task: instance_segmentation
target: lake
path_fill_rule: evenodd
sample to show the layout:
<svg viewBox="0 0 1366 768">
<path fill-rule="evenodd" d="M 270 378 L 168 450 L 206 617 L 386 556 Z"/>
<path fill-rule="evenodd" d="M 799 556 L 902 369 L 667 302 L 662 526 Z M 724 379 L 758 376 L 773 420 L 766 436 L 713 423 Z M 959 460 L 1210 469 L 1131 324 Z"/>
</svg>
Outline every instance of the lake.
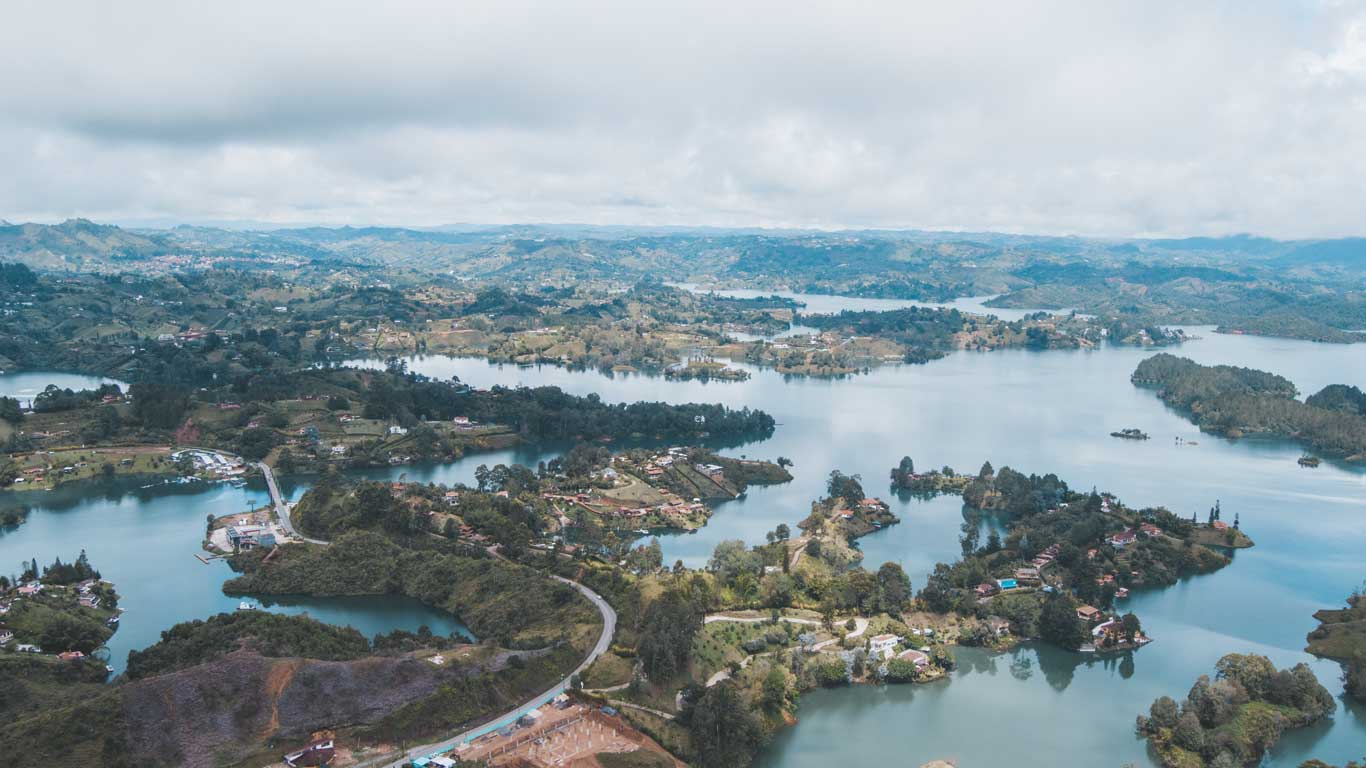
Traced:
<svg viewBox="0 0 1366 768">
<path fill-rule="evenodd" d="M 831 469 L 862 474 L 867 490 L 887 500 L 903 522 L 860 540 L 868 567 L 899 561 L 918 588 L 935 563 L 958 558 L 961 500 L 949 496 L 927 501 L 898 498 L 888 490 L 887 472 L 905 454 L 923 468 L 947 465 L 974 473 L 984 460 L 1033 473 L 1055 472 L 1074 487 L 1108 489 L 1135 506 L 1163 505 L 1181 514 L 1204 513 L 1217 501 L 1259 543 L 1220 573 L 1188 580 L 1166 590 L 1138 592 L 1128 601 L 1156 642 L 1128 658 L 1105 661 L 1032 645 L 998 657 L 964 650 L 962 667 L 947 684 L 821 691 L 803 698 L 799 725 L 782 733 L 763 758 L 763 766 L 825 767 L 840 759 L 862 764 L 916 765 L 937 757 L 957 757 L 962 765 L 998 765 L 1007 750 L 1044 766 L 1154 765 L 1134 730 L 1134 719 L 1159 695 L 1179 697 L 1226 652 L 1265 653 L 1281 666 L 1307 661 L 1341 704 L 1331 723 L 1290 734 L 1266 764 L 1293 767 L 1311 756 L 1341 763 L 1366 754 L 1366 710 L 1342 700 L 1339 667 L 1301 652 L 1316 609 L 1338 605 L 1366 576 L 1366 473 L 1327 461 L 1317 470 L 1298 467 L 1299 446 L 1275 441 L 1229 441 L 1204 434 L 1127 378 L 1151 350 L 1107 346 L 1101 350 L 962 352 L 922 366 L 891 366 L 843 381 L 790 377 L 750 366 L 747 382 L 678 382 L 637 374 L 606 374 L 438 357 L 408 358 L 410 370 L 479 386 L 553 384 L 576 394 L 599 393 L 604 400 L 714 401 L 766 409 L 779 421 L 772 439 L 725 452 L 737 456 L 793 459 L 793 483 L 750 490 L 744 498 L 721 504 L 708 526 L 697 533 L 662 537 L 666 562 L 703 566 L 718 541 L 735 537 L 756 544 L 779 523 L 793 525 L 806 515 Z M 1171 350 L 1204 363 L 1234 363 L 1281 373 L 1307 395 L 1330 383 L 1366 383 L 1366 356 L 1348 346 L 1214 334 L 1210 328 L 1186 328 L 1202 338 Z M 1148 442 L 1113 439 L 1109 431 L 1135 426 L 1154 436 Z"/>
<path fill-rule="evenodd" d="M 162 631 L 180 622 L 236 610 L 241 598 L 223 595 L 222 584 L 234 574 L 223 560 L 199 561 L 207 514 L 223 515 L 270 503 L 263 483 L 259 488 L 239 488 L 224 484 L 149 484 L 150 479 L 122 478 L 69 485 L 49 492 L 8 493 L 0 497 L 0 505 L 27 505 L 33 510 L 26 523 L 0 535 L 0 563 L 10 575 L 19 573 L 22 561 L 36 559 L 44 566 L 57 557 L 69 563 L 83 550 L 104 578 L 114 583 L 124 612 L 119 627 L 109 642 L 110 664 L 119 673 L 126 665 L 128 651 L 155 644 Z M 438 634 L 470 633 L 456 618 L 410 598 L 378 597 L 276 597 L 248 600 L 268 611 L 308 615 L 328 623 L 354 627 L 367 637 L 397 629 L 415 630 L 425 624 Z"/>
<path fill-rule="evenodd" d="M 60 388 L 78 391 L 82 389 L 94 389 L 104 384 L 116 384 L 126 389 L 125 383 L 113 379 L 70 373 L 35 371 L 31 372 L 0 372 L 0 397 L 10 397 L 20 400 L 26 407 L 36 395 L 40 393 L 49 385 L 55 385 Z"/>
<path fill-rule="evenodd" d="M 1301 448 L 1281 441 L 1230 441 L 1203 434 L 1127 377 L 1152 350 L 1110 347 L 1095 350 L 960 352 L 922 366 L 891 366 L 842 380 L 789 377 L 742 364 L 753 376 L 746 382 L 671 381 L 639 374 L 607 374 L 429 356 L 409 358 L 409 369 L 440 378 L 455 376 L 474 386 L 553 384 L 575 394 L 597 393 L 605 400 L 704 401 L 763 408 L 779 422 L 772 438 L 725 451 L 732 456 L 793 459 L 795 480 L 721 504 L 706 528 L 696 533 L 662 537 L 666 560 L 702 566 L 718 541 L 737 538 L 756 544 L 780 522 L 792 526 L 806 515 L 832 469 L 861 474 L 868 492 L 886 499 L 903 522 L 860 541 L 869 568 L 888 560 L 901 563 L 918 589 L 936 561 L 957 559 L 961 503 L 951 496 L 923 502 L 890 494 L 886 473 L 905 454 L 923 468 L 946 465 L 974 473 L 985 459 L 1026 472 L 1054 472 L 1076 488 L 1110 490 L 1134 506 L 1163 505 L 1181 514 L 1203 514 L 1218 499 L 1228 520 L 1235 514 L 1259 546 L 1238 553 L 1229 568 L 1158 591 L 1138 592 L 1128 601 L 1156 642 L 1127 658 L 1104 661 L 1031 645 L 1000 656 L 964 649 L 952 680 L 930 685 L 819 691 L 803 698 L 798 726 L 783 731 L 762 759 L 763 766 L 826 766 L 837 760 L 914 766 L 934 758 L 957 757 L 963 766 L 1000 765 L 1010 754 L 1034 764 L 1060 766 L 1153 765 L 1144 743 L 1134 738 L 1134 719 L 1158 695 L 1180 696 L 1226 652 L 1263 652 L 1281 666 L 1307 661 L 1340 702 L 1331 722 L 1287 736 L 1265 764 L 1289 768 L 1312 756 L 1339 763 L 1366 755 L 1366 710 L 1343 702 L 1338 664 L 1314 660 L 1301 651 L 1315 609 L 1337 606 L 1366 576 L 1366 472 L 1327 461 L 1314 471 L 1296 466 Z M 35 542 L 71 550 L 84 542 L 94 563 L 120 584 L 131 619 L 141 611 L 190 616 L 212 612 L 224 573 L 194 559 L 206 512 L 231 511 L 265 499 L 264 490 L 215 488 L 112 501 L 88 498 L 92 511 L 69 522 L 97 526 L 92 537 L 63 522 L 60 537 L 40 526 L 68 512 L 40 506 L 24 527 L 0 538 L 0 563 L 59 554 L 32 550 Z M 1329 383 L 1366 383 L 1366 356 L 1348 346 L 1214 334 L 1209 328 L 1187 328 L 1202 338 L 1171 350 L 1204 363 L 1233 363 L 1285 374 L 1307 395 Z M 376 470 L 369 476 L 440 482 L 470 481 L 478 463 L 536 462 L 554 453 L 546 447 L 473 455 L 453 464 Z M 178 575 L 203 574 L 183 608 L 148 607 L 158 589 L 132 594 L 114 571 L 155 575 L 162 560 Z M 153 541 L 136 549 L 147 566 L 106 562 L 96 554 L 96 537 L 136 539 L 137 524 L 167 517 L 185 520 L 173 542 Z M 1150 441 L 1115 440 L 1109 431 L 1135 426 L 1154 436 Z"/>
</svg>

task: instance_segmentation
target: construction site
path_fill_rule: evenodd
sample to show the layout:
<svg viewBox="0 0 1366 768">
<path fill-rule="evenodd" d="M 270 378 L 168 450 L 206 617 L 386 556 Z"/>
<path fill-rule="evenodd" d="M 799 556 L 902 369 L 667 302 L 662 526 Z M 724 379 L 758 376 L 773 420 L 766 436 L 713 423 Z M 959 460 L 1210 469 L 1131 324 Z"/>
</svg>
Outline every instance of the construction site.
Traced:
<svg viewBox="0 0 1366 768">
<path fill-rule="evenodd" d="M 594 756 L 603 753 L 621 753 L 645 750 L 656 752 L 681 768 L 682 764 L 678 763 L 653 741 L 637 731 L 617 716 L 607 714 L 583 704 L 574 704 L 564 708 L 544 707 L 524 717 L 519 727 L 500 729 L 465 745 L 445 757 L 468 761 L 486 761 L 491 765 L 518 768 L 596 768 L 599 764 Z"/>
</svg>

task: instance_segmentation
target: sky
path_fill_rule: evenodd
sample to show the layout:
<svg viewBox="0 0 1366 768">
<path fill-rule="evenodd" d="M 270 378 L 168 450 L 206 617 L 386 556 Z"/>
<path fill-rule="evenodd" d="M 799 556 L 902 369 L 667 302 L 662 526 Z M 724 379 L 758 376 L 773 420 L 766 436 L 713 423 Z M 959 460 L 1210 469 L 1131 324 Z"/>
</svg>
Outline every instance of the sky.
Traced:
<svg viewBox="0 0 1366 768">
<path fill-rule="evenodd" d="M 461 222 L 947 229 L 1109 236 L 1262 235 L 1299 238 L 1366 234 L 1366 1 L 1117 2 L 1036 0 L 929 2 L 666 2 L 417 2 L 132 0 L 109 2 L 7 0 L 0 37 L 0 220 L 55 222 L 75 215 L 107 222 L 225 222 L 431 226 Z"/>
</svg>

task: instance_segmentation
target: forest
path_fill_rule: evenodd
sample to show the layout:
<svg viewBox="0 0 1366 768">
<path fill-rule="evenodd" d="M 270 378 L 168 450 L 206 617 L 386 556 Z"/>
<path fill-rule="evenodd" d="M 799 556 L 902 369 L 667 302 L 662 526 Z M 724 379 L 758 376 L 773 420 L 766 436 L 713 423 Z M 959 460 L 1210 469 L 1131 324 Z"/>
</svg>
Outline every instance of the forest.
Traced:
<svg viewBox="0 0 1366 768">
<path fill-rule="evenodd" d="M 1229 366 L 1203 366 L 1188 359 L 1166 354 L 1159 354 L 1141 362 L 1130 378 L 1137 386 L 1156 389 L 1160 400 L 1186 416 L 1204 431 L 1231 437 L 1266 437 L 1298 440 L 1312 449 L 1334 457 L 1356 460 L 1366 459 L 1366 415 L 1362 411 L 1363 395 L 1358 388 L 1332 384 L 1303 401 L 1295 399 L 1297 392 L 1293 384 L 1283 377 L 1259 370 Z"/>
</svg>

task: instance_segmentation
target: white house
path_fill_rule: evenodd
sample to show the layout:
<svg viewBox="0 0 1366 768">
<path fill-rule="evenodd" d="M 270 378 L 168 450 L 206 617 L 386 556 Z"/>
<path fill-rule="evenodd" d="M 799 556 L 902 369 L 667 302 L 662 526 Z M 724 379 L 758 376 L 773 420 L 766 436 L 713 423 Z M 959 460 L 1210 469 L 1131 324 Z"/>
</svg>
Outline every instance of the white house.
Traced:
<svg viewBox="0 0 1366 768">
<path fill-rule="evenodd" d="M 0 645 L 4 645 L 8 643 L 13 639 L 14 635 L 13 631 L 6 627 L 0 625 Z"/>
<path fill-rule="evenodd" d="M 893 655 L 893 651 L 902 638 L 893 634 L 881 634 L 870 638 L 869 649 L 870 656 L 880 657 L 886 659 Z"/>
<path fill-rule="evenodd" d="M 393 425 L 388 428 L 388 434 L 400 436 L 408 434 L 407 428 L 397 425 Z"/>
</svg>

